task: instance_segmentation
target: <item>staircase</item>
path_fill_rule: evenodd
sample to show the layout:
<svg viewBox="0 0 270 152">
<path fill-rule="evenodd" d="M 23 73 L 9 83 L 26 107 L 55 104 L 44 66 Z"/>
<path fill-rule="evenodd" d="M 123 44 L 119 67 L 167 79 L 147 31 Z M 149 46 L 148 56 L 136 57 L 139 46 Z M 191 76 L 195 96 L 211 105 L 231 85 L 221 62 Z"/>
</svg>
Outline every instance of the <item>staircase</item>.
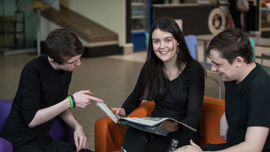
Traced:
<svg viewBox="0 0 270 152">
<path fill-rule="evenodd" d="M 93 57 L 102 56 L 106 55 L 119 54 L 118 47 L 118 35 L 115 33 L 109 30 L 79 14 L 73 11 L 62 5 L 60 5 L 60 11 L 51 8 L 41 11 L 42 16 L 58 25 L 71 31 L 77 35 L 79 37 L 84 40 L 90 45 L 86 46 L 83 47 L 85 47 L 85 51 L 83 55 L 85 57 Z"/>
</svg>

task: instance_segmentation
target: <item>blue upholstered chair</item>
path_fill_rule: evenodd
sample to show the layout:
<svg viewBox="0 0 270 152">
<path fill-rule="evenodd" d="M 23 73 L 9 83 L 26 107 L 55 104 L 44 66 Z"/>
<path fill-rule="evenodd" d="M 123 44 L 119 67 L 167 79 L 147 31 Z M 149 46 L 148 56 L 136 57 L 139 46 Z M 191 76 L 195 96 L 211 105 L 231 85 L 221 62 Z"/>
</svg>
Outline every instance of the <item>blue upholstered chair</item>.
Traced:
<svg viewBox="0 0 270 152">
<path fill-rule="evenodd" d="M 198 48 L 197 37 L 193 35 L 186 35 L 188 36 L 184 36 L 186 43 L 191 55 L 193 58 L 194 59 L 198 61 Z M 200 62 L 202 66 L 206 69 L 210 69 L 212 65 L 211 63 L 204 62 Z"/>
<path fill-rule="evenodd" d="M 73 129 L 63 122 L 61 119 L 57 118 L 56 118 L 54 123 L 53 124 L 49 134 L 50 134 L 53 139 L 57 140 L 61 140 L 74 144 L 74 136 L 73 138 L 74 129 Z M 5 120 L 9 113 L 12 105 L 12 100 L 10 100 L 0 99 L 0 130 L 1 130 L 5 121 Z M 0 152 L 13 152 L 13 150 L 12 146 L 10 142 L 0 137 Z"/>
<path fill-rule="evenodd" d="M 204 69 L 209 70 L 211 69 L 212 64 L 207 62 L 200 62 L 198 59 L 198 46 L 197 37 L 193 35 L 186 35 L 188 36 L 184 36 L 187 46 L 193 59 L 197 60 L 202 65 Z M 217 83 L 218 83 L 219 87 L 219 99 L 221 99 L 221 79 L 219 76 L 219 81 L 218 81 L 214 78 L 210 76 L 207 76 L 212 79 Z"/>
</svg>

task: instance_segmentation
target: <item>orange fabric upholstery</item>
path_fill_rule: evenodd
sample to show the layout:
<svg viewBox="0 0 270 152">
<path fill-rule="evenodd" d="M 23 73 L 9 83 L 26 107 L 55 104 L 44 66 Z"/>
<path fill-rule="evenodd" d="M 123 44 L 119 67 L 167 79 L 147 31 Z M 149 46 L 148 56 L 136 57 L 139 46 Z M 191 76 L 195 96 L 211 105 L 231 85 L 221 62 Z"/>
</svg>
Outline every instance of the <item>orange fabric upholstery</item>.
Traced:
<svg viewBox="0 0 270 152">
<path fill-rule="evenodd" d="M 118 151 L 120 152 L 121 147 L 124 137 L 124 135 L 128 127 L 117 124 L 114 123 L 108 116 L 104 116 L 104 117 L 97 119 L 95 123 L 95 152 L 107 152 Z M 150 117 L 154 107 L 155 102 L 151 101 L 146 101 L 141 103 L 139 107 L 130 114 L 129 117 Z"/>
<path fill-rule="evenodd" d="M 222 143 L 226 142 L 219 136 L 219 122 L 221 117 L 225 110 L 225 104 L 224 100 L 208 97 L 204 97 L 202 112 L 201 117 L 201 134 L 202 138 L 200 146 L 208 143 Z M 124 135 L 128 127 L 116 124 L 107 116 L 98 119 L 95 123 L 95 152 L 120 152 L 121 146 L 123 141 Z M 150 116 L 152 111 L 154 107 L 154 102 L 150 101 L 145 101 L 135 110 L 128 117 L 143 117 Z"/>
<path fill-rule="evenodd" d="M 220 137 L 219 133 L 220 123 L 220 119 L 222 115 L 225 111 L 225 101 L 220 99 L 208 97 L 204 97 L 203 105 L 202 110 L 200 121 L 201 129 L 201 140 L 200 145 L 204 145 L 208 143 L 216 144 L 221 143 L 225 143 L 225 141 Z"/>
</svg>

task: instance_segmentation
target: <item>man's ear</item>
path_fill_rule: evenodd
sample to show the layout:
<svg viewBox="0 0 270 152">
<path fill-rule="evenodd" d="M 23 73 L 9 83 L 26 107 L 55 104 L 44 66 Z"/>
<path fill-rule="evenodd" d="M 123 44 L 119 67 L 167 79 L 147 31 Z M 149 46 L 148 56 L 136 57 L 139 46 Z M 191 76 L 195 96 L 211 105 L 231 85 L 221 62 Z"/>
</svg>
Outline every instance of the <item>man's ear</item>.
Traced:
<svg viewBox="0 0 270 152">
<path fill-rule="evenodd" d="M 235 58 L 235 62 L 238 67 L 239 67 L 245 62 L 243 57 L 238 56 L 238 57 Z"/>
<path fill-rule="evenodd" d="M 49 57 L 47 58 L 49 58 L 49 62 L 55 65 L 59 64 L 58 63 L 54 61 L 54 60 Z"/>
</svg>

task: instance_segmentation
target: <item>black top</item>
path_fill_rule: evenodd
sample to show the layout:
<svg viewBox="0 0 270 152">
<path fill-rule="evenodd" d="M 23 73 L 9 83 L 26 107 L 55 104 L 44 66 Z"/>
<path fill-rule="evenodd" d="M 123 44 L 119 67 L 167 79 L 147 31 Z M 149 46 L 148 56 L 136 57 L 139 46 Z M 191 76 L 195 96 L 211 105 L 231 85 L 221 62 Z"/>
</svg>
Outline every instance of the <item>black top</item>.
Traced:
<svg viewBox="0 0 270 152">
<path fill-rule="evenodd" d="M 245 141 L 245 137 L 247 129 L 247 127 L 256 126 L 261 126 L 270 127 L 270 77 L 268 73 L 256 62 L 256 67 L 252 70 L 244 80 L 238 84 L 236 84 L 233 82 L 225 82 L 226 93 L 225 96 L 225 107 L 226 116 L 229 127 L 227 134 L 227 142 L 233 145 L 235 145 Z M 270 139 L 268 134 L 267 140 L 264 147 L 264 150 L 270 150 Z"/>
<path fill-rule="evenodd" d="M 231 5 L 234 7 L 236 7 L 236 1 L 234 0 L 228 0 L 228 1 L 230 4 Z"/>
<path fill-rule="evenodd" d="M 200 126 L 199 122 L 200 120 L 201 110 L 203 101 L 205 82 L 203 69 L 199 66 L 201 66 L 198 62 L 192 61 L 193 62 L 188 62 L 185 68 L 182 72 L 177 78 L 172 81 L 168 80 L 168 87 L 164 99 L 159 101 L 155 101 L 155 107 L 151 115 L 153 117 L 170 117 L 180 121 L 199 130 Z M 125 110 L 127 115 L 131 113 L 132 111 L 136 109 L 141 102 L 138 98 L 142 97 L 145 86 L 145 65 L 144 65 L 139 76 L 137 83 L 133 91 L 126 100 L 122 106 Z M 183 128 L 184 130 L 189 132 L 189 129 Z M 197 133 L 198 137 L 200 135 Z"/>
<path fill-rule="evenodd" d="M 56 71 L 50 64 L 48 60 L 48 56 L 40 56 L 26 64 L 21 74 L 19 86 L 15 97 L 13 100 L 12 107 L 10 113 L 5 122 L 2 129 L 0 136 L 10 141 L 15 148 L 27 142 L 33 142 L 42 143 L 46 144 L 52 140 L 49 134 L 50 129 L 53 123 L 54 119 L 51 120 L 45 123 L 29 129 L 28 125 L 33 119 L 39 109 L 49 107 L 63 100 L 67 97 L 68 93 L 69 86 L 71 79 L 72 72 L 62 71 Z"/>
</svg>

